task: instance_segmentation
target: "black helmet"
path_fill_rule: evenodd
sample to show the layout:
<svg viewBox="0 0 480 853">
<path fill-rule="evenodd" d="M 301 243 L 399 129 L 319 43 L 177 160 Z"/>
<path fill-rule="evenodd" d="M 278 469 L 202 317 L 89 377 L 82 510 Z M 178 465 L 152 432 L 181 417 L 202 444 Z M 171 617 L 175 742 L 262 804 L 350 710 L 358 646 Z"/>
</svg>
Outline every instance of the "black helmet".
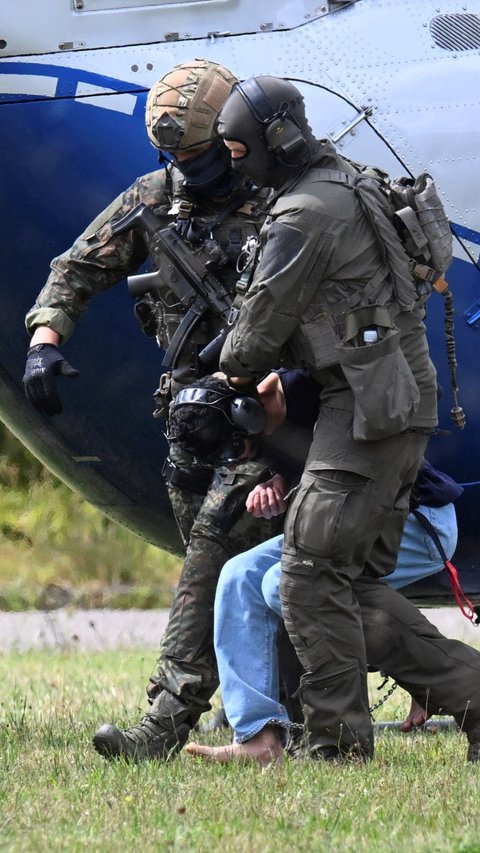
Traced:
<svg viewBox="0 0 480 853">
<path fill-rule="evenodd" d="M 304 101 L 300 91 L 287 80 L 269 76 L 261 76 L 248 79 L 235 85 L 220 112 L 217 124 L 218 133 L 224 139 L 243 143 L 248 151 L 244 156 L 232 159 L 232 167 L 246 174 L 259 186 L 277 187 L 310 161 L 316 142 L 305 116 Z"/>
</svg>

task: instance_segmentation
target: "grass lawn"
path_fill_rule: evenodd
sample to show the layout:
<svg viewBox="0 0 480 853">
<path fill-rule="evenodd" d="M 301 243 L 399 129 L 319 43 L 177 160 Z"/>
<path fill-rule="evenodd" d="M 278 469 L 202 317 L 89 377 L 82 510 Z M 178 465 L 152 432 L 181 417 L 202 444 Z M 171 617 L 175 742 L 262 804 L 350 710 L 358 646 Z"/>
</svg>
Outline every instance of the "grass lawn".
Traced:
<svg viewBox="0 0 480 853">
<path fill-rule="evenodd" d="M 151 652 L 122 650 L 104 653 L 58 652 L 11 653 L 0 657 L 1 704 L 0 711 L 0 851 L 174 851 L 202 853 L 278 853 L 282 851 L 409 851 L 480 851 L 480 768 L 465 764 L 466 739 L 457 732 L 407 735 L 389 731 L 378 735 L 375 760 L 368 766 L 333 767 L 287 759 L 282 765 L 261 770 L 256 765 L 242 766 L 205 764 L 184 754 L 168 765 L 107 763 L 96 754 L 90 744 L 91 734 L 101 721 L 114 721 L 124 726 L 138 720 L 145 708 L 143 687 L 155 664 Z M 379 719 L 401 719 L 408 706 L 406 695 L 397 689 L 375 716 Z M 217 743 L 227 742 L 227 731 L 214 735 L 195 735 L 196 739 Z M 371 703 L 378 700 L 378 680 L 372 677 Z"/>
</svg>

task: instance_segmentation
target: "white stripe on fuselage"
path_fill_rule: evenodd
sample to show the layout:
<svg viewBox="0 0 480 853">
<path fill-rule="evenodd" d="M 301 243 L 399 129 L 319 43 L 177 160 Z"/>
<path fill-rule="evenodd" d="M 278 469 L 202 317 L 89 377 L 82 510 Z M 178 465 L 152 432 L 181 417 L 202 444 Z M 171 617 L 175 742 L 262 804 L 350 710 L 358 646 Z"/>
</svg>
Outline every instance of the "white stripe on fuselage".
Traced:
<svg viewBox="0 0 480 853">
<path fill-rule="evenodd" d="M 129 93 L 119 93 L 112 89 L 108 89 L 85 82 L 79 82 L 75 94 L 75 100 L 80 103 L 84 97 L 86 103 L 106 109 L 110 109 L 130 115 L 133 114 L 136 106 L 137 96 Z M 105 97 L 105 95 L 115 95 L 115 97 Z"/>
<path fill-rule="evenodd" d="M 2 74 L 0 77 L 0 92 L 8 94 L 54 97 L 56 93 L 58 78 L 50 76 L 43 76 L 35 74 L 30 75 L 26 74 Z"/>
</svg>

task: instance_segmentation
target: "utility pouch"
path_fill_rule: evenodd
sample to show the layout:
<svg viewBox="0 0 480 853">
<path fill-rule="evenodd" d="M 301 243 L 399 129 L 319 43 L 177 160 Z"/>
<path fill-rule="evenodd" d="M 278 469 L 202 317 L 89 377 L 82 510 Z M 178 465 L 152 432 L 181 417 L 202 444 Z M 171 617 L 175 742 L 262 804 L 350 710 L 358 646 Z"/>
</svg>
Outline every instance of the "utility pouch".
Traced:
<svg viewBox="0 0 480 853">
<path fill-rule="evenodd" d="M 378 440 L 400 433 L 409 427 L 420 402 L 420 394 L 413 374 L 400 347 L 400 332 L 394 325 L 387 309 L 379 305 L 359 308 L 350 312 L 346 317 L 345 336 L 337 346 L 338 360 L 354 395 L 353 436 L 354 440 Z M 363 330 L 373 328 L 377 331 L 377 343 L 363 343 Z"/>
<path fill-rule="evenodd" d="M 209 490 L 212 478 L 212 470 L 200 468 L 197 466 L 193 466 L 189 469 L 184 469 L 177 467 L 175 463 L 167 457 L 162 468 L 162 475 L 168 484 L 179 489 L 199 495 L 205 496 Z"/>
<path fill-rule="evenodd" d="M 452 236 L 448 218 L 433 179 L 428 173 L 422 173 L 415 179 L 403 177 L 390 182 L 390 195 L 395 207 L 394 221 L 407 251 L 418 262 L 426 262 L 437 272 L 437 276 L 444 274 L 450 265 L 452 258 Z"/>
<path fill-rule="evenodd" d="M 301 325 L 297 339 L 292 340 L 289 344 L 289 350 L 293 358 L 298 360 L 298 363 L 309 363 L 317 370 L 325 369 L 338 364 L 338 354 L 336 348 L 338 341 L 332 316 L 325 314 L 318 314 Z"/>
</svg>

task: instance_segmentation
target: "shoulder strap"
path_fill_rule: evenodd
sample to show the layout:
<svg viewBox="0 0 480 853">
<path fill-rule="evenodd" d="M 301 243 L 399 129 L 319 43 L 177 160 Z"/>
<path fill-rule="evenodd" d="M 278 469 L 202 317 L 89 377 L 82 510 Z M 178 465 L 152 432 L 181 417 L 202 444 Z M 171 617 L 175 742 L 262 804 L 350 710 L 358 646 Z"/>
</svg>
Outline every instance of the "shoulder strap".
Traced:
<svg viewBox="0 0 480 853">
<path fill-rule="evenodd" d="M 448 572 L 453 594 L 463 615 L 477 626 L 480 624 L 480 615 L 479 611 L 467 597 L 462 590 L 458 576 L 458 571 L 448 559 L 437 532 L 429 520 L 417 509 L 410 510 L 419 523 L 427 532 L 433 541 Z"/>
<path fill-rule="evenodd" d="M 315 169 L 315 176 L 321 181 L 344 184 L 355 192 L 363 213 L 374 234 L 382 262 L 389 270 L 394 288 L 395 300 L 402 310 L 411 311 L 416 301 L 417 296 L 410 268 L 410 262 L 393 223 L 392 217 L 388 215 L 386 208 L 388 202 L 380 188 L 383 179 L 382 175 L 375 174 L 373 170 L 367 170 L 363 173 L 352 175 L 340 170 L 328 169 Z"/>
<path fill-rule="evenodd" d="M 318 180 L 326 182 L 341 183 L 353 187 L 357 176 L 355 175 L 350 175 L 347 173 L 339 170 L 318 168 L 315 171 L 315 175 Z"/>
</svg>

